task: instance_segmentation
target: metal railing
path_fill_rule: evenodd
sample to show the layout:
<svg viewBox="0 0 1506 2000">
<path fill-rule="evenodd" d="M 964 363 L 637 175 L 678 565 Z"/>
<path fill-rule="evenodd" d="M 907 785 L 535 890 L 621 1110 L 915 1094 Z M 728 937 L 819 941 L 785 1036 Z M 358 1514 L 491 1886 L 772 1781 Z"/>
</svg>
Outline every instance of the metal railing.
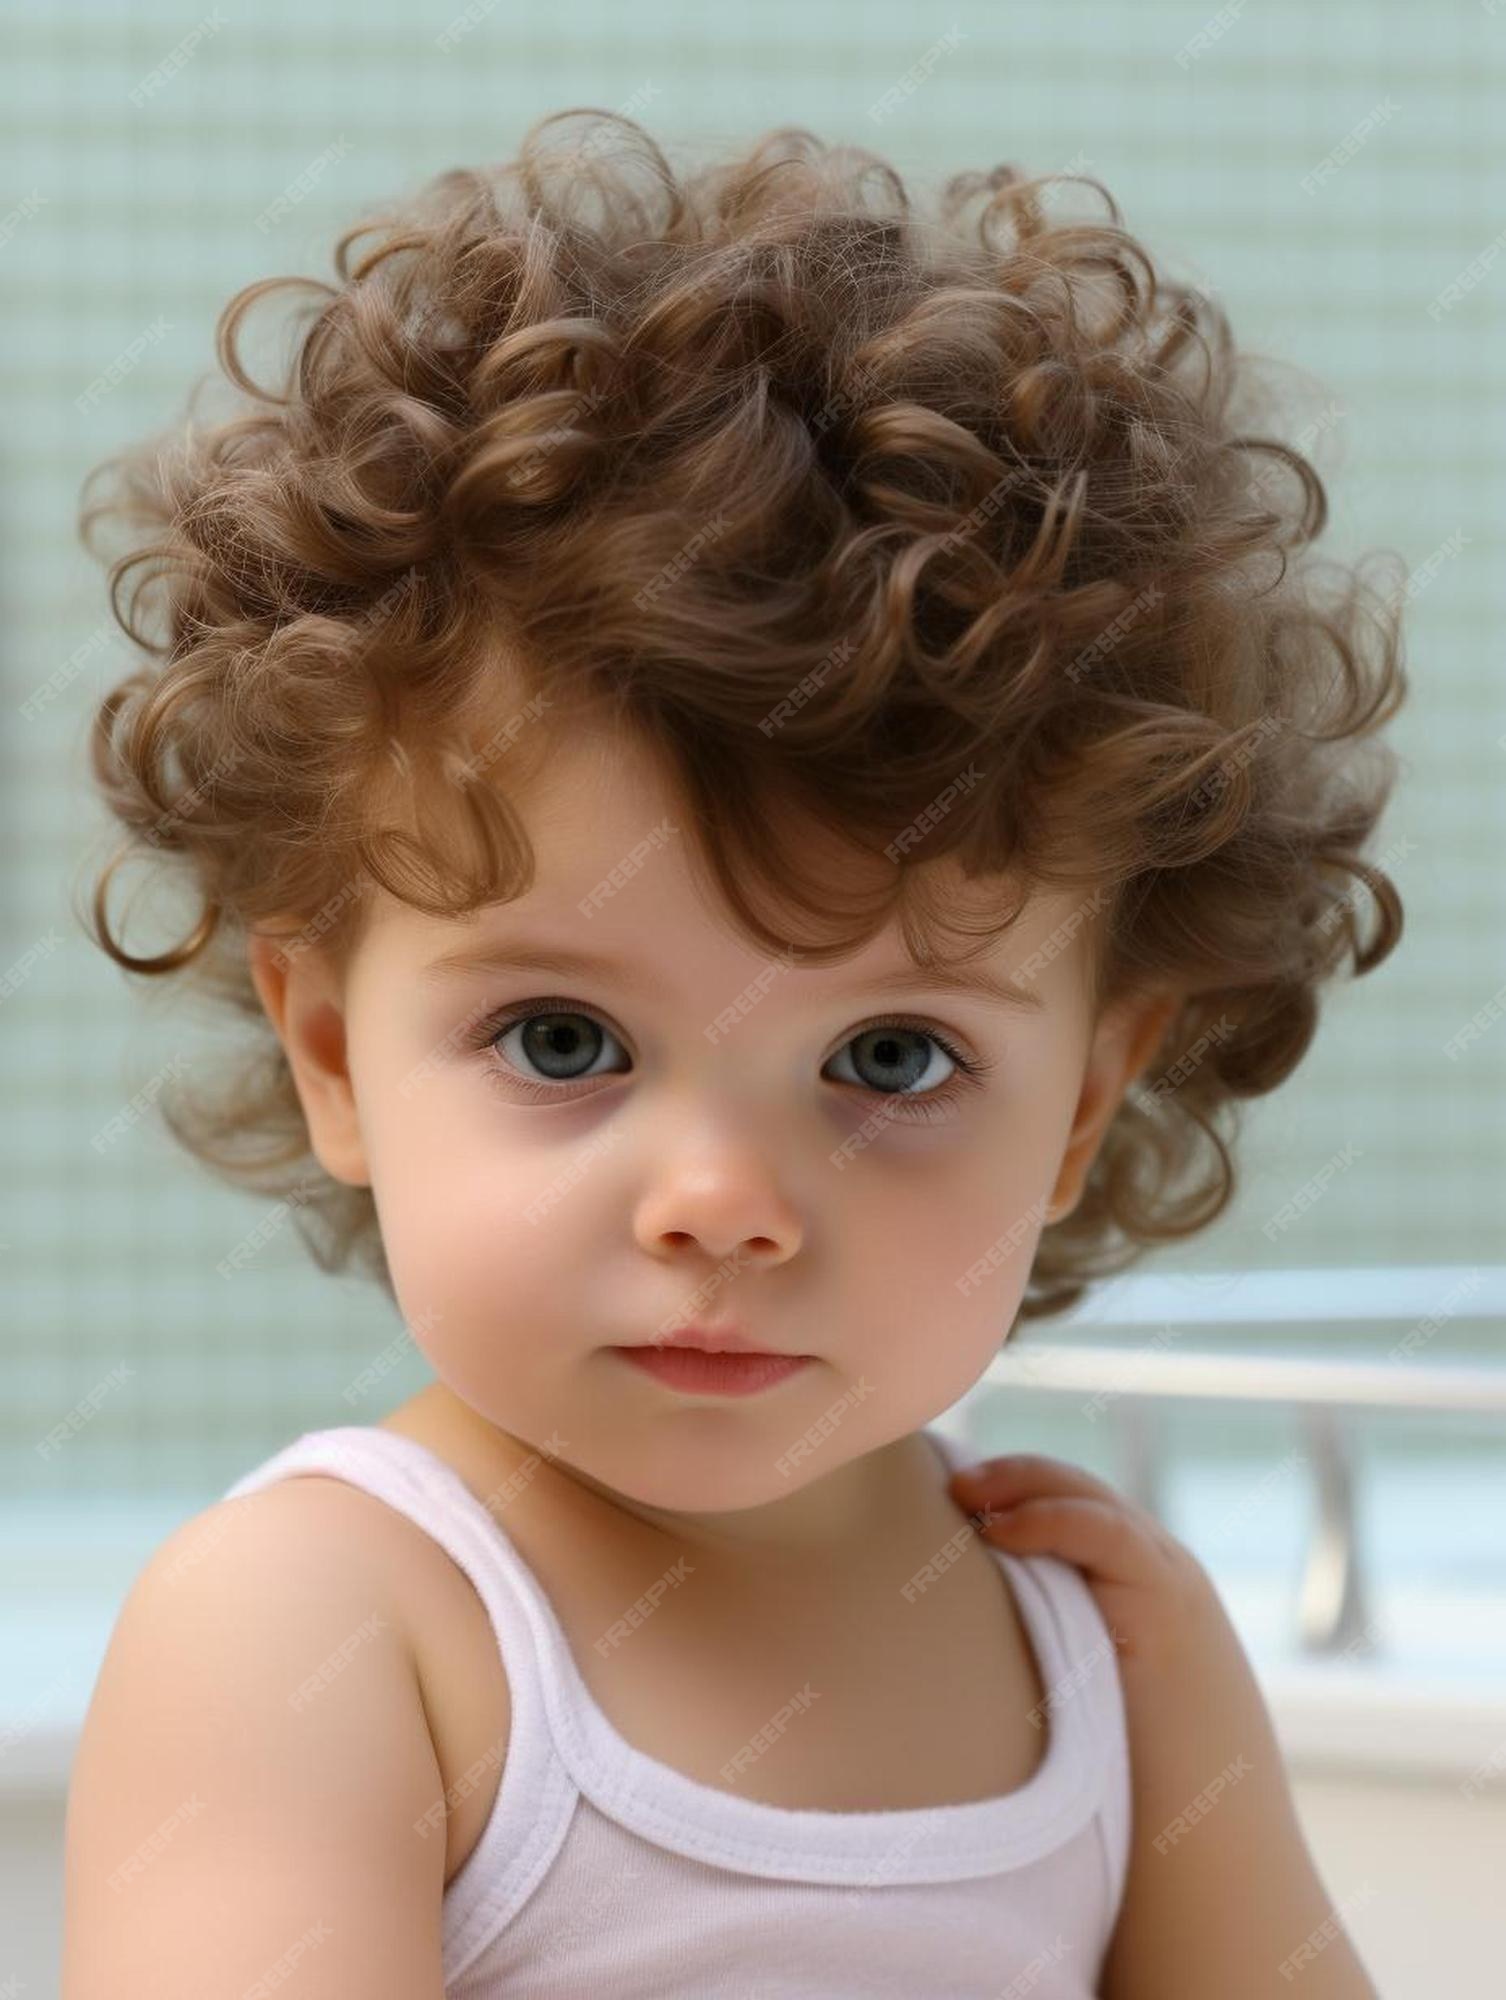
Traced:
<svg viewBox="0 0 1506 2000">
<path fill-rule="evenodd" d="M 1362 1539 L 1357 1535 L 1354 1481 L 1344 1414 L 1382 1411 L 1506 1419 L 1506 1368 L 1417 1363 L 1412 1356 L 1449 1316 L 1506 1322 L 1506 1267 L 1396 1267 L 1371 1269 L 1238 1273 L 1211 1282 L 1142 1276 L 1120 1278 L 1082 1311 L 1020 1330 L 1021 1347 L 1005 1346 L 974 1391 L 1005 1386 L 1012 1392 L 1075 1393 L 1112 1410 L 1121 1491 L 1162 1519 L 1163 1456 L 1156 1406 L 1187 1401 L 1291 1410 L 1304 1441 L 1315 1501 L 1295 1616 L 1298 1648 L 1307 1656 L 1368 1653 L 1374 1649 Z M 1317 1342 L 1325 1324 L 1363 1321 L 1383 1346 L 1386 1328 L 1405 1328 L 1384 1359 L 1368 1360 L 1311 1350 L 1299 1356 L 1170 1352 L 1143 1344 L 1050 1346 L 1050 1330 L 1088 1327 L 1136 1331 L 1157 1323 L 1169 1334 L 1241 1327 L 1255 1336 L 1274 1323 L 1307 1326 Z M 962 1413 L 968 1448 L 986 1456 L 991 1448 L 976 1435 L 975 1405 Z"/>
</svg>

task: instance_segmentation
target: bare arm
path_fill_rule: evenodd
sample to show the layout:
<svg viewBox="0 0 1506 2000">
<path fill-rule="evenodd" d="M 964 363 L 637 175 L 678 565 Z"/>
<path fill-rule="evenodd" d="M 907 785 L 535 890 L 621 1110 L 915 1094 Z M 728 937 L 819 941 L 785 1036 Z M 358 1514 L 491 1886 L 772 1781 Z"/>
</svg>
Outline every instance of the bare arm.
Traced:
<svg viewBox="0 0 1506 2000">
<path fill-rule="evenodd" d="M 1167 2000 L 1170 1995 L 1217 1996 L 1217 2000 L 1263 2000 L 1292 1991 L 1309 2000 L 1379 2000 L 1305 1843 L 1268 1707 L 1214 1585 L 1195 1558 L 1154 1519 L 1091 1474 L 1048 1457 L 997 1459 L 953 1480 L 953 1497 L 969 1511 L 983 1510 L 980 1532 L 1013 1554 L 1054 1553 L 1082 1570 L 1115 1640 L 1125 1700 L 1132 1770 L 1132 1849 L 1119 1920 L 1104 1966 L 1100 2000 Z"/>
<path fill-rule="evenodd" d="M 70 1781 L 66 1832 L 63 2000 L 204 2000 L 204 1995 L 295 1991 L 305 2000 L 442 2000 L 440 1921 L 444 1858 L 443 1790 L 408 1641 L 377 1565 L 351 1534 L 351 1515 L 310 1480 L 220 1502 L 176 1531 L 140 1573 L 118 1618 L 92 1699 Z"/>
</svg>

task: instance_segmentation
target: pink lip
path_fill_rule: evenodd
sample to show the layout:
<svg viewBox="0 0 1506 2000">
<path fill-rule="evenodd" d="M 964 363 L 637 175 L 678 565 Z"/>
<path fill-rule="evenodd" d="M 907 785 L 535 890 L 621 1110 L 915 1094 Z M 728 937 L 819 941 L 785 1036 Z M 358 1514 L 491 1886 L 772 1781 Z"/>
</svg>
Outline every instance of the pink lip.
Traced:
<svg viewBox="0 0 1506 2000">
<path fill-rule="evenodd" d="M 729 1326 L 718 1329 L 692 1325 L 678 1329 L 650 1344 L 661 1348 L 694 1349 L 705 1353 L 767 1355 L 776 1353 L 753 1342 Z"/>
<path fill-rule="evenodd" d="M 613 1349 L 625 1361 L 669 1387 L 688 1394 L 733 1396 L 750 1395 L 768 1388 L 812 1364 L 813 1357 L 774 1354 L 766 1350 L 748 1351 L 704 1350 L 697 1344 L 655 1342 L 636 1346 L 620 1346 Z"/>
</svg>

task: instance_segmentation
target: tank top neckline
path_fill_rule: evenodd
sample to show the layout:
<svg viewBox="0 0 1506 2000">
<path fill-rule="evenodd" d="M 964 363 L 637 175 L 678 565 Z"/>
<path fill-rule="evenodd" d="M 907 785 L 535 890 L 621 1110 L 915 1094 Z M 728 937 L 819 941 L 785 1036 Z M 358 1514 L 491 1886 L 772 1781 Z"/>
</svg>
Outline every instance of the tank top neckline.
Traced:
<svg viewBox="0 0 1506 2000">
<path fill-rule="evenodd" d="M 401 1433 L 372 1426 L 341 1426 L 303 1434 L 261 1469 L 270 1478 L 306 1459 L 354 1470 L 353 1455 L 374 1450 L 429 1495 L 437 1495 L 468 1524 L 467 1542 L 487 1546 L 524 1605 L 538 1659 L 537 1681 L 553 1745 L 576 1788 L 598 1808 L 642 1836 L 692 1858 L 703 1858 L 761 1873 L 859 1885 L 885 1881 L 956 1880 L 1014 1867 L 1054 1850 L 1090 1820 L 1102 1801 L 1103 1771 L 1089 1695 L 1071 1682 L 1089 1664 L 1068 1645 L 1089 1639 L 1081 1618 L 1063 1619 L 1063 1588 L 1085 1588 L 1077 1574 L 1051 1557 L 1021 1557 L 989 1547 L 1007 1574 L 1047 1697 L 1046 1752 L 1025 1784 L 982 1800 L 912 1808 L 836 1810 L 777 1806 L 703 1783 L 629 1744 L 602 1710 L 581 1675 L 551 1600 L 498 1519 L 436 1451 Z M 446 1902 L 483 1869 L 502 1828 L 515 1774 L 519 1792 L 537 1763 L 537 1746 L 517 1745 L 504 1757 L 497 1801 L 476 1845 L 445 1891 Z M 949 1442 L 929 1427 L 924 1431 L 948 1470 L 959 1463 Z M 507 1672 L 523 1635 L 497 1634 Z M 233 1492 L 261 1481 L 250 1475 Z"/>
</svg>

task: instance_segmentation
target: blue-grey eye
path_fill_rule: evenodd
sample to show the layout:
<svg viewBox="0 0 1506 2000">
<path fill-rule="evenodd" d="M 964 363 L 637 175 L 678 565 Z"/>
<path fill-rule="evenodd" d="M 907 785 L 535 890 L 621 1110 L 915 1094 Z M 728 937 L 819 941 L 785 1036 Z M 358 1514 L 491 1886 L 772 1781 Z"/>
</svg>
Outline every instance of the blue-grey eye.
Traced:
<svg viewBox="0 0 1506 2000">
<path fill-rule="evenodd" d="M 895 1026 L 880 1026 L 860 1032 L 841 1049 L 834 1061 L 851 1055 L 851 1066 L 864 1072 L 853 1078 L 861 1087 L 885 1093 L 911 1093 L 920 1088 L 933 1089 L 945 1083 L 957 1064 L 933 1034 L 917 1029 Z M 933 1059 L 938 1056 L 952 1067 L 943 1073 L 933 1073 Z"/>
<path fill-rule="evenodd" d="M 514 1022 L 495 1038 L 496 1047 L 514 1067 L 519 1067 L 522 1057 L 549 1081 L 574 1081 L 593 1073 L 592 1067 L 610 1047 L 621 1048 L 613 1035 L 591 1016 L 574 1012 L 536 1012 Z M 519 1037 L 516 1051 L 507 1046 L 510 1038 Z"/>
</svg>

